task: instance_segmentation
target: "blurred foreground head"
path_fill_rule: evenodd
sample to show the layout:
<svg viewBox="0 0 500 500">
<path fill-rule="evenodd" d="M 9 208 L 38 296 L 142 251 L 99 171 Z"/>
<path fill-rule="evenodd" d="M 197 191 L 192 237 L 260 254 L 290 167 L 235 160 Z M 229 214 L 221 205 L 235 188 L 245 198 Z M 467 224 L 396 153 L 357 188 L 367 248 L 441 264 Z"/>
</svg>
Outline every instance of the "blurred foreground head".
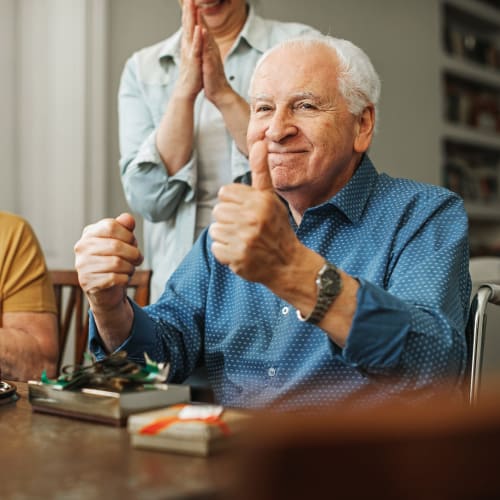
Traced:
<svg viewBox="0 0 500 500">
<path fill-rule="evenodd" d="M 319 411 L 315 414 L 259 416 L 239 444 L 234 475 L 237 479 L 231 498 L 235 500 L 276 500 L 314 498 L 365 499 L 370 497 L 399 500 L 436 499 L 443 500 L 500 498 L 500 482 L 496 457 L 500 448 L 500 399 L 496 391 L 482 399 L 477 407 L 455 404 L 439 396 L 423 405 L 413 407 L 391 404 L 365 411 L 336 409 Z"/>
</svg>

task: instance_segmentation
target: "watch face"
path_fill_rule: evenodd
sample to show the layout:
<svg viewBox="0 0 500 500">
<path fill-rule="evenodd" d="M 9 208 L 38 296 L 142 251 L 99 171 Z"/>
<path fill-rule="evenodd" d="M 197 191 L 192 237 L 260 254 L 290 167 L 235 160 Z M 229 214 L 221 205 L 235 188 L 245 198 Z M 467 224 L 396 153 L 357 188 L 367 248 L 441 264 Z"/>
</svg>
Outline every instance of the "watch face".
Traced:
<svg viewBox="0 0 500 500">
<path fill-rule="evenodd" d="M 335 269 L 327 268 L 323 273 L 321 277 L 321 287 L 324 293 L 328 295 L 334 295 L 338 294 L 339 290 L 340 282 L 340 277 L 338 273 Z"/>
</svg>

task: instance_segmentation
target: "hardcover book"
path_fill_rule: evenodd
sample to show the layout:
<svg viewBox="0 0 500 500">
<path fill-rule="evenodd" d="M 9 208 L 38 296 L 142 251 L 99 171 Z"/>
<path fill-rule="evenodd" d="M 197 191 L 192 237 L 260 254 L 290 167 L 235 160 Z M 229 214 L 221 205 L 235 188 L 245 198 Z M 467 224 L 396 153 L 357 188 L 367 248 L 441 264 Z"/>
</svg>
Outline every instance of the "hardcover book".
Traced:
<svg viewBox="0 0 500 500">
<path fill-rule="evenodd" d="M 135 447 L 147 448 L 201 456 L 207 456 L 229 446 L 233 441 L 234 436 L 243 429 L 249 418 L 249 414 L 239 410 L 226 409 L 221 406 L 204 404 L 180 404 L 166 408 L 135 414 L 128 419 L 128 430 L 131 436 L 131 444 Z"/>
<path fill-rule="evenodd" d="M 28 385 L 30 402 L 34 411 L 49 413 L 105 423 L 113 425 L 125 425 L 129 415 L 151 409 L 188 401 L 190 400 L 190 389 L 189 385 L 167 384 L 160 383 L 145 385 L 118 392 L 93 388 L 63 389 L 57 386 L 49 385 L 39 381 L 29 381 Z"/>
</svg>

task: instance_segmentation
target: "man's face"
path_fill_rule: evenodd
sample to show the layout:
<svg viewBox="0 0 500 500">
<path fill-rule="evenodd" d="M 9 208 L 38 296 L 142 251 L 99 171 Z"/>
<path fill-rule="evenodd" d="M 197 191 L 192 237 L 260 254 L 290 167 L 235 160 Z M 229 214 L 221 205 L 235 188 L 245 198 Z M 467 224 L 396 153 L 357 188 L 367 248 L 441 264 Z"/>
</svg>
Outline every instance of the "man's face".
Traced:
<svg viewBox="0 0 500 500">
<path fill-rule="evenodd" d="M 249 148 L 258 141 L 266 141 L 268 148 L 268 161 L 274 188 L 287 199 L 298 194 L 311 206 L 327 200 L 343 187 L 352 175 L 361 155 L 360 147 L 356 139 L 359 129 L 358 120 L 348 111 L 346 103 L 337 90 L 337 68 L 330 50 L 322 46 L 313 46 L 313 48 L 291 47 L 280 49 L 268 57 L 261 65 L 255 75 L 251 91 L 251 114 L 247 137 Z"/>
</svg>

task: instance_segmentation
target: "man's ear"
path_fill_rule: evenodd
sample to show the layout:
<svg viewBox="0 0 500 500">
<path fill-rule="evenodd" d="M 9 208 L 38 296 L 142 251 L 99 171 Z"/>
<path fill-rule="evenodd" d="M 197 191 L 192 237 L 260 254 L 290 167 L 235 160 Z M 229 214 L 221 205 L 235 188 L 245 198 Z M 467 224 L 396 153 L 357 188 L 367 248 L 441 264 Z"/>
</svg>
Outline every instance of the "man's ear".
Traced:
<svg viewBox="0 0 500 500">
<path fill-rule="evenodd" d="M 363 153 L 367 151 L 371 143 L 374 131 L 375 121 L 375 110 L 373 105 L 367 105 L 358 118 L 356 129 L 356 135 L 354 143 L 354 150 L 358 153 Z"/>
</svg>

